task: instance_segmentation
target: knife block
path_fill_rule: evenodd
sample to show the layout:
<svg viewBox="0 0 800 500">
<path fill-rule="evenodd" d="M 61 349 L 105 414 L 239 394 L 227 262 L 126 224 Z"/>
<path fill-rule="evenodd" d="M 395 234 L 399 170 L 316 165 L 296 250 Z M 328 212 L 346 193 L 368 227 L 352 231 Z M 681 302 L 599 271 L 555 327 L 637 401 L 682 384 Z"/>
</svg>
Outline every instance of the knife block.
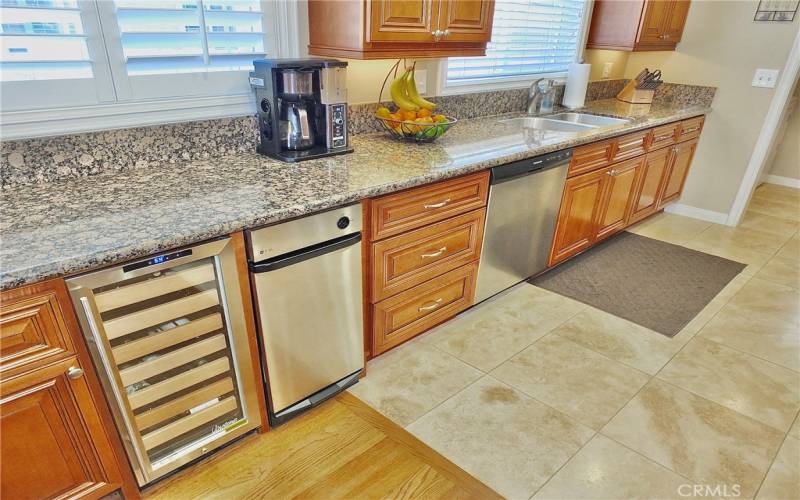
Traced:
<svg viewBox="0 0 800 500">
<path fill-rule="evenodd" d="M 630 80 L 623 89 L 617 94 L 616 98 L 621 101 L 633 104 L 651 104 L 656 90 L 650 89 L 636 89 L 637 84 L 636 80 Z"/>
</svg>

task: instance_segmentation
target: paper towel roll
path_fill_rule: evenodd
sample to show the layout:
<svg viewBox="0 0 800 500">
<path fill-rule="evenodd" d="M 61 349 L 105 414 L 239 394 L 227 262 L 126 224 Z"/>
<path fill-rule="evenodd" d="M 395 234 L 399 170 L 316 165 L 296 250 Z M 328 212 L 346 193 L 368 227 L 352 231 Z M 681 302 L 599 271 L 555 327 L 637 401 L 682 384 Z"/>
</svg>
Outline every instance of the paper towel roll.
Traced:
<svg viewBox="0 0 800 500">
<path fill-rule="evenodd" d="M 581 107 L 584 105 L 589 78 L 591 64 L 572 63 L 569 67 L 566 86 L 563 101 L 563 105 L 572 109 Z"/>
</svg>

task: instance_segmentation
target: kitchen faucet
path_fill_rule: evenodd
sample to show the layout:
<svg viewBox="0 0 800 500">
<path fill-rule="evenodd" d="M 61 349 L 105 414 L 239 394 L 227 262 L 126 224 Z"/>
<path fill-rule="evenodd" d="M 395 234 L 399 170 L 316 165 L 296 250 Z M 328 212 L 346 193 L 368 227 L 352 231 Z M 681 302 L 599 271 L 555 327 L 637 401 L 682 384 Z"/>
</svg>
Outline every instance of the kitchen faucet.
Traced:
<svg viewBox="0 0 800 500">
<path fill-rule="evenodd" d="M 554 107 L 555 82 L 551 79 L 545 80 L 544 89 L 539 85 L 545 78 L 540 78 L 531 83 L 529 90 L 529 94 L 527 102 L 527 113 L 530 115 L 552 112 Z"/>
</svg>

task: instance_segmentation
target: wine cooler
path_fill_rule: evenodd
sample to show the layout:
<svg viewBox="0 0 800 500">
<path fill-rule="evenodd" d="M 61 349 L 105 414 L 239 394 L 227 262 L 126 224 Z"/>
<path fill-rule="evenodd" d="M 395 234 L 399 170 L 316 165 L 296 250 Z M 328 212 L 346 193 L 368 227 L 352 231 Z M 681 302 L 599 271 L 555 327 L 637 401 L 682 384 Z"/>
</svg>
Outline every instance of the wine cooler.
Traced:
<svg viewBox="0 0 800 500">
<path fill-rule="evenodd" d="M 147 259 L 69 279 L 67 283 L 94 361 L 139 484 L 144 485 L 257 427 L 260 421 L 251 356 L 232 241 L 227 238 L 190 248 L 154 256 Z"/>
</svg>

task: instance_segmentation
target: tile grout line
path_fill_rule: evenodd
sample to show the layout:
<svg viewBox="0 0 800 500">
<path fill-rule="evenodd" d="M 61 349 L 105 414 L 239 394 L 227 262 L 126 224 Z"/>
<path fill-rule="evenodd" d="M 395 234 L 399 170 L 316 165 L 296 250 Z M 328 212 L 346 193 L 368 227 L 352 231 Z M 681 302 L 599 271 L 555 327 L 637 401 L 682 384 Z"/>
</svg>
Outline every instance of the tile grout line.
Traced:
<svg viewBox="0 0 800 500">
<path fill-rule="evenodd" d="M 583 307 L 575 313 L 556 326 L 549 330 L 541 336 L 497 365 L 488 372 L 467 362 L 448 352 L 443 350 L 433 343 L 426 344 L 438 351 L 456 360 L 481 372 L 482 376 L 448 397 L 418 417 L 407 425 L 406 428 L 454 397 L 455 396 L 486 376 L 490 376 L 497 381 L 496 377 L 491 376 L 490 372 L 505 363 L 518 354 L 531 346 L 571 319 L 582 311 Z M 519 391 L 528 396 L 533 397 L 521 391 Z M 506 385 L 504 382 L 500 381 Z M 555 410 L 561 412 L 553 408 Z"/>
<path fill-rule="evenodd" d="M 763 486 L 769 473 L 774 465 L 778 455 L 789 437 L 789 433 L 793 427 L 793 425 L 800 421 L 800 412 L 798 412 L 793 421 L 785 433 L 781 442 L 776 448 L 775 454 L 770 461 L 769 465 L 766 470 L 757 487 L 753 496 L 754 499 L 757 498 L 758 494 Z"/>
</svg>

